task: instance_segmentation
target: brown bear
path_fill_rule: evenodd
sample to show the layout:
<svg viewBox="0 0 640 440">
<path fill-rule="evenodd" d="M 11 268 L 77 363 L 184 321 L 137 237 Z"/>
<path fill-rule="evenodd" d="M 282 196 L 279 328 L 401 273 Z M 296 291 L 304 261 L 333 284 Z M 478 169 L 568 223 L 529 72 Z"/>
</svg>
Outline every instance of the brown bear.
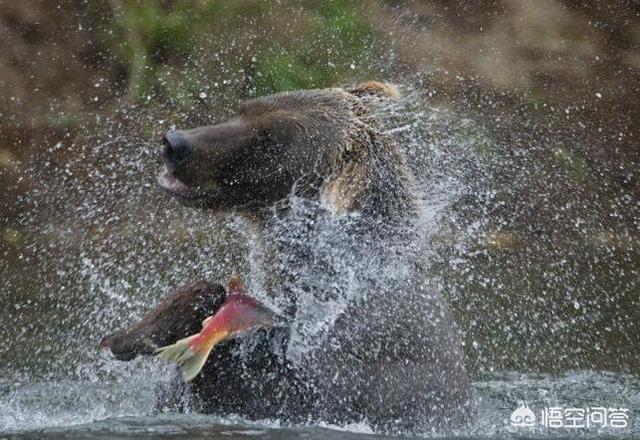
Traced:
<svg viewBox="0 0 640 440">
<path fill-rule="evenodd" d="M 261 275 L 250 289 L 281 315 L 284 325 L 217 346 L 200 374 L 189 386 L 176 386 L 163 394 L 162 407 L 174 408 L 184 392 L 192 409 L 209 413 L 237 414 L 254 419 L 270 418 L 293 423 L 322 421 L 330 423 L 367 422 L 372 428 L 386 432 L 414 432 L 458 425 L 468 417 L 470 390 L 459 339 L 446 300 L 430 281 L 420 231 L 421 200 L 401 148 L 381 130 L 375 115 L 397 94 L 392 86 L 371 81 L 349 90 L 340 88 L 286 92 L 243 102 L 236 117 L 217 125 L 169 132 L 163 137 L 165 166 L 158 179 L 159 186 L 186 205 L 249 218 L 259 234 L 260 256 L 256 271 Z M 215 311 L 225 298 L 222 287 L 201 282 L 176 291 L 131 329 L 105 338 L 102 345 L 124 360 L 197 332 L 203 318 Z"/>
</svg>

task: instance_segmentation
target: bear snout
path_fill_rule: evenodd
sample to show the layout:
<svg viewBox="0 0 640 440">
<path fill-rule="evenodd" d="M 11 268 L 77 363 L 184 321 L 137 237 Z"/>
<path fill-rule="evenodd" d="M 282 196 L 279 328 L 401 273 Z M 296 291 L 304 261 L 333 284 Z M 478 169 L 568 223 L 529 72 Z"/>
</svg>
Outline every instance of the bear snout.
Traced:
<svg viewBox="0 0 640 440">
<path fill-rule="evenodd" d="M 170 131 L 163 136 L 162 142 L 164 146 L 164 157 L 167 164 L 174 169 L 187 161 L 193 153 L 193 144 L 182 131 Z"/>
</svg>

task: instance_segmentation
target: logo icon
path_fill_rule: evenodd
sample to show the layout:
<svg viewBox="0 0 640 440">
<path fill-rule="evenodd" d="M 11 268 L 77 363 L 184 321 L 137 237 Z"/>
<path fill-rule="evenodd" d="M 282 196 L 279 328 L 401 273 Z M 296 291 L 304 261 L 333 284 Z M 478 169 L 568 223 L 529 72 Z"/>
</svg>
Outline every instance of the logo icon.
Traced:
<svg viewBox="0 0 640 440">
<path fill-rule="evenodd" d="M 510 417 L 510 421 L 512 426 L 521 427 L 530 427 L 534 426 L 536 421 L 536 417 L 533 411 L 528 406 L 527 402 L 520 401 L 518 406 L 512 413 Z"/>
</svg>

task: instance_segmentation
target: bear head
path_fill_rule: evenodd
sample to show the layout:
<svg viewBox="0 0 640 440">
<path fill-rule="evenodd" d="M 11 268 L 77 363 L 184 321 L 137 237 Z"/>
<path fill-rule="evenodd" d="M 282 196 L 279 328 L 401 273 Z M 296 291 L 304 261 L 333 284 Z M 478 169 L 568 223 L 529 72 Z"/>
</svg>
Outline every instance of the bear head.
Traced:
<svg viewBox="0 0 640 440">
<path fill-rule="evenodd" d="M 403 170 L 387 173 L 383 180 L 372 173 L 389 165 L 402 167 L 398 152 L 389 150 L 387 144 L 383 142 L 365 103 L 368 96 L 388 95 L 389 86 L 370 81 L 351 91 L 337 88 L 286 92 L 247 101 L 240 105 L 238 114 L 226 122 L 187 130 L 170 131 L 163 136 L 165 166 L 158 178 L 159 186 L 179 199 L 183 204 L 214 209 L 219 211 L 245 209 L 254 213 L 261 208 L 266 208 L 294 193 L 309 197 L 316 197 L 334 212 L 346 212 L 359 209 L 364 195 L 370 190 L 372 181 L 389 183 L 388 175 L 403 175 Z"/>
</svg>

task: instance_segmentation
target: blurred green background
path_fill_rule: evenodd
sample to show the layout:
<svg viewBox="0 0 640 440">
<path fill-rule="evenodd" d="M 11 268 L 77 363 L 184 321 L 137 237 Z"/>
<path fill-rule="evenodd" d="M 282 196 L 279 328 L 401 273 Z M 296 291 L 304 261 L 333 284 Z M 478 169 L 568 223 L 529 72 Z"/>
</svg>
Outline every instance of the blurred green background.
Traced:
<svg viewBox="0 0 640 440">
<path fill-rule="evenodd" d="M 440 99 L 454 101 L 462 95 L 470 108 L 482 97 L 495 96 L 501 104 L 513 108 L 525 102 L 532 111 L 548 114 L 569 109 L 563 117 L 565 125 L 575 125 L 579 119 L 587 136 L 616 140 L 616 149 L 623 149 L 627 159 L 636 160 L 637 104 L 640 32 L 638 4 L 627 1 L 599 2 L 502 0 L 477 2 L 419 1 L 368 1 L 329 0 L 316 2 L 284 1 L 161 0 L 153 1 L 115 0 L 88 2 L 77 0 L 29 0 L 21 2 L 0 1 L 0 91 L 2 162 L 27 155 L 30 144 L 18 131 L 52 129 L 122 109 L 123 103 L 162 109 L 172 116 L 231 108 L 241 98 L 294 89 L 333 86 L 370 78 L 402 82 L 437 91 Z"/>
</svg>

